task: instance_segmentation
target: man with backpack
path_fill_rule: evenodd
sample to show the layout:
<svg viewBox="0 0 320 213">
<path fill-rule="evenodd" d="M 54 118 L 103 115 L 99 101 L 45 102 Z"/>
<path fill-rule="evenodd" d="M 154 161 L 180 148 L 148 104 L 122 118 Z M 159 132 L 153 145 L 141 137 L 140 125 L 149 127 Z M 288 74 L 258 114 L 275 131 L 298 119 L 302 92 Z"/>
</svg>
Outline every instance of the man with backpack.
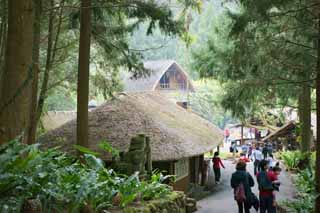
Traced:
<svg viewBox="0 0 320 213">
<path fill-rule="evenodd" d="M 254 157 L 254 175 L 256 175 L 259 170 L 260 172 L 261 166 L 260 168 L 260 163 L 263 158 L 262 153 L 259 148 L 260 147 L 256 147 L 253 151 L 252 154 L 253 159 Z"/>
<path fill-rule="evenodd" d="M 246 170 L 246 163 L 242 161 L 239 161 L 236 165 L 236 172 L 233 173 L 231 179 L 231 186 L 234 190 L 234 197 L 237 203 L 239 211 L 239 213 L 249 213 L 252 204 L 253 196 L 251 189 L 254 185 L 254 181 L 252 177 Z"/>
<path fill-rule="evenodd" d="M 260 165 L 262 170 L 257 174 L 257 180 L 259 187 L 260 212 L 263 213 L 274 213 L 276 212 L 276 208 L 274 204 L 275 203 L 274 196 L 273 192 L 274 190 L 273 182 L 278 178 L 272 173 L 268 173 L 268 161 L 264 160 L 263 159 L 260 163 Z"/>
</svg>

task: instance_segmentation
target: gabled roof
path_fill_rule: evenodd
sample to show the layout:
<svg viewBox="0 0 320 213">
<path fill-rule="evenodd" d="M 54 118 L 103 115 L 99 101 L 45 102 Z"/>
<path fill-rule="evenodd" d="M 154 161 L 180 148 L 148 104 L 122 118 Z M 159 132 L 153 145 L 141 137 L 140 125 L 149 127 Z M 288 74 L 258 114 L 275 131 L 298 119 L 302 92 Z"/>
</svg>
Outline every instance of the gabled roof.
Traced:
<svg viewBox="0 0 320 213">
<path fill-rule="evenodd" d="M 144 62 L 144 67 L 150 71 L 150 75 L 145 77 L 143 77 L 136 79 L 130 77 L 132 76 L 126 76 L 124 80 L 124 91 L 127 92 L 145 92 L 154 91 L 157 85 L 161 78 L 165 73 L 172 66 L 177 66 L 178 70 L 182 72 L 185 76 L 187 76 L 188 81 L 190 90 L 194 92 L 194 87 L 189 79 L 188 74 L 183 70 L 181 66 L 177 64 L 174 60 L 157 60 L 153 61 L 148 61 Z"/>
<path fill-rule="evenodd" d="M 288 122 L 288 123 L 284 125 L 276 131 L 274 132 L 262 139 L 263 142 L 267 141 L 269 139 L 280 137 L 282 135 L 287 133 L 287 131 L 295 127 L 296 125 L 294 121 L 292 121 Z"/>
<path fill-rule="evenodd" d="M 220 129 L 209 122 L 196 115 L 169 101 L 163 96 L 155 92 L 150 93 L 133 93 L 121 95 L 115 99 L 104 104 L 89 113 L 89 135 L 90 149 L 98 151 L 97 144 L 103 140 L 107 141 L 114 147 L 122 151 L 127 151 L 130 143 L 130 139 L 138 134 L 144 133 L 150 137 L 151 141 L 152 159 L 155 161 L 164 161 L 175 160 L 187 157 L 196 156 L 209 151 L 216 147 L 223 139 L 223 135 Z M 51 147 L 60 145 L 67 151 L 73 151 L 72 146 L 76 141 L 76 119 L 71 121 L 39 138 L 39 142 L 43 143 L 47 147 Z M 102 158 L 108 160 L 110 157 L 107 153 L 103 153 Z"/>
</svg>

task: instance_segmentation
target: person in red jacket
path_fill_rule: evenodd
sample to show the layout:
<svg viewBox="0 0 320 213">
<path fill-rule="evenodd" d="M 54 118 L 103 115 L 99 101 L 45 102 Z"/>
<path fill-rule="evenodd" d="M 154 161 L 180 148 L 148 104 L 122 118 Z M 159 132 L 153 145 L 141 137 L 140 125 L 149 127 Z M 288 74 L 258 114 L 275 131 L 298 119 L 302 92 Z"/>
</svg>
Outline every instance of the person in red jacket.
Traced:
<svg viewBox="0 0 320 213">
<path fill-rule="evenodd" d="M 221 174 L 221 170 L 220 172 L 221 165 L 224 169 L 225 167 L 222 162 L 219 156 L 219 152 L 215 152 L 214 155 L 213 160 L 212 158 L 213 164 L 213 168 L 215 176 L 215 180 L 216 184 L 218 184 L 220 180 Z"/>
<path fill-rule="evenodd" d="M 246 163 L 250 162 L 249 157 L 248 159 L 244 153 L 241 153 L 240 156 L 239 161 L 242 161 Z"/>
</svg>

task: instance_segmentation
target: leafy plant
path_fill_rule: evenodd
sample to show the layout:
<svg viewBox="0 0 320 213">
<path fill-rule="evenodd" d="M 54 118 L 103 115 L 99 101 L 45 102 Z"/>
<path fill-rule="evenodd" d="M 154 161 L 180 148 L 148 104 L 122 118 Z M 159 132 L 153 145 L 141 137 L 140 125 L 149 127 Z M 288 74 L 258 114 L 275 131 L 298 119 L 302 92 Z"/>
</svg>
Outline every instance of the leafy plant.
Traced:
<svg viewBox="0 0 320 213">
<path fill-rule="evenodd" d="M 283 204 L 296 212 L 306 213 L 313 212 L 314 203 L 316 195 L 315 190 L 315 155 L 313 152 L 310 158 L 310 162 L 311 162 L 309 167 L 303 170 L 298 170 L 297 178 L 295 180 L 295 184 L 297 188 L 297 199 L 295 200 L 285 201 Z M 299 161 L 305 159 L 307 156 L 298 151 L 289 151 L 287 152 L 282 152 L 281 157 L 284 161 L 285 165 L 290 169 L 297 168 Z"/>
<path fill-rule="evenodd" d="M 111 153 L 112 157 L 119 157 L 119 152 L 120 154 L 119 150 L 116 149 L 111 146 L 108 142 L 104 141 L 103 141 L 99 143 L 98 146 L 101 150 Z"/>
<path fill-rule="evenodd" d="M 285 166 L 290 170 L 295 169 L 298 167 L 299 160 L 301 159 L 301 153 L 298 151 L 283 151 L 285 152 L 281 152 L 281 158 L 284 162 Z"/>
<path fill-rule="evenodd" d="M 117 174 L 112 170 L 106 169 L 103 161 L 92 154 L 90 150 L 81 150 L 86 152 L 83 159 L 85 163 L 80 162 L 75 158 L 55 149 L 44 151 L 39 150 L 37 145 L 32 145 L 28 146 L 17 141 L 13 141 L 0 147 L 0 188 L 0 212 L 20 212 L 24 201 L 31 199 L 37 199 L 41 201 L 43 210 L 52 211 L 59 212 L 67 210 L 71 212 L 77 212 L 84 204 L 89 204 L 96 211 L 101 211 L 112 206 L 114 197 L 120 194 L 121 200 L 120 206 L 124 207 L 131 203 L 136 199 L 150 199 L 162 196 L 172 191 L 168 186 L 158 182 L 162 178 L 156 178 L 151 181 L 140 181 L 137 173 L 129 177 Z"/>
</svg>

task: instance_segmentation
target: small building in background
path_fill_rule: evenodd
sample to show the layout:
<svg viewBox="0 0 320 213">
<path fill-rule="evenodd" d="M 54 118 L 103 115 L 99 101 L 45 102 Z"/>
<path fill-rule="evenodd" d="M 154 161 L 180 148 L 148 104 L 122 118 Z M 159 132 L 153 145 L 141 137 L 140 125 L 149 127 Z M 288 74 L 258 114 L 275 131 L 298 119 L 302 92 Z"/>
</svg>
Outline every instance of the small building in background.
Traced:
<svg viewBox="0 0 320 213">
<path fill-rule="evenodd" d="M 123 79 L 124 87 L 124 92 L 128 93 L 135 92 L 156 92 L 160 93 L 165 96 L 170 100 L 173 101 L 182 107 L 187 108 L 189 104 L 188 96 L 190 92 L 191 93 L 195 92 L 195 89 L 190 78 L 189 79 L 188 75 L 178 63 L 173 60 L 157 60 L 153 61 L 148 61 L 144 62 L 144 68 L 151 72 L 147 76 L 136 79 L 131 77 L 130 75 L 126 75 Z"/>
</svg>

